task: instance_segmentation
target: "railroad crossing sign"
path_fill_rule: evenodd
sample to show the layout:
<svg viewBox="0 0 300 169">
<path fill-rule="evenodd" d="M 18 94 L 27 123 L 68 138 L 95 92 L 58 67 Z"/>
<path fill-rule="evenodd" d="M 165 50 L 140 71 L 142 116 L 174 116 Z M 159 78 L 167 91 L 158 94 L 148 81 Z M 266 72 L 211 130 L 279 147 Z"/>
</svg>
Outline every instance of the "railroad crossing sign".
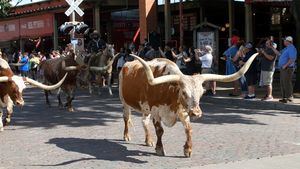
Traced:
<svg viewBox="0 0 300 169">
<path fill-rule="evenodd" d="M 66 12 L 64 13 L 68 16 L 69 16 L 73 13 L 71 12 L 77 12 L 79 16 L 80 14 L 81 18 L 84 14 L 84 13 L 79 7 L 79 6 L 82 2 L 84 0 L 66 0 L 66 1 L 70 6 Z"/>
</svg>

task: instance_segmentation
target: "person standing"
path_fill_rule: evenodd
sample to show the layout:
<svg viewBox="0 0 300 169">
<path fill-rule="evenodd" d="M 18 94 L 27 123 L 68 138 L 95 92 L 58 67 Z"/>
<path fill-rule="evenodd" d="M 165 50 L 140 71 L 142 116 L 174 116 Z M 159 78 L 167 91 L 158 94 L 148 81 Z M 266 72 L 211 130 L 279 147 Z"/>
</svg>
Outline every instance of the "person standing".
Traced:
<svg viewBox="0 0 300 169">
<path fill-rule="evenodd" d="M 271 49 L 274 47 L 272 43 L 271 39 L 267 39 L 265 43 L 265 47 L 263 49 L 259 49 L 259 51 L 261 58 L 261 72 L 260 77 L 261 85 L 265 87 L 267 91 L 266 95 L 263 99 L 262 97 L 262 101 L 269 101 L 273 100 L 272 89 L 273 76 L 275 69 L 275 65 L 276 55 L 274 51 Z"/>
<path fill-rule="evenodd" d="M 21 77 L 22 75 L 22 77 L 26 77 L 28 76 L 29 68 L 29 62 L 28 53 L 26 52 L 24 52 L 19 63 L 21 63 L 24 65 L 20 66 Z"/>
<path fill-rule="evenodd" d="M 35 81 L 37 78 L 37 72 L 38 66 L 40 63 L 40 58 L 35 54 L 31 54 L 31 59 L 29 60 L 31 72 L 31 76 Z"/>
<path fill-rule="evenodd" d="M 213 68 L 213 57 L 212 52 L 213 50 L 211 46 L 210 45 L 206 45 L 204 48 L 204 49 L 202 52 L 200 49 L 196 49 L 195 52 L 195 53 L 198 58 L 195 59 L 199 60 L 198 59 L 200 60 L 202 64 L 201 67 L 202 69 L 201 74 L 212 74 L 214 73 Z M 212 96 L 216 95 L 216 81 L 211 81 L 207 84 L 205 84 L 207 90 L 205 94 L 206 95 Z M 203 54 L 202 56 L 200 55 Z"/>
<path fill-rule="evenodd" d="M 297 51 L 294 45 L 293 44 L 293 38 L 290 36 L 288 36 L 284 38 L 284 44 L 286 47 L 280 52 L 278 51 L 274 48 L 272 48 L 275 53 L 279 55 L 279 59 L 278 66 L 280 69 L 280 83 L 281 89 L 282 99 L 279 100 L 279 102 L 285 103 L 294 101 L 293 100 L 293 89 L 292 78 L 295 68 L 295 62 L 297 58 Z"/>
<path fill-rule="evenodd" d="M 254 99 L 256 98 L 255 91 L 255 85 L 256 85 L 258 80 L 257 75 L 257 63 L 258 65 L 256 58 L 252 63 L 248 70 L 245 74 L 246 80 L 248 87 L 248 94 L 243 98 L 246 99 Z M 245 44 L 245 50 L 244 48 L 245 56 L 240 62 L 240 66 L 242 66 L 249 60 L 252 55 L 256 53 L 253 49 L 253 47 L 252 43 L 249 42 Z"/>
<path fill-rule="evenodd" d="M 224 57 L 222 57 L 220 58 L 226 61 L 226 75 L 230 75 L 236 72 L 237 71 L 235 65 L 233 63 L 232 59 L 234 58 L 238 51 L 240 47 L 240 42 L 239 44 L 237 40 L 233 40 L 235 41 L 232 41 L 232 46 L 227 49 L 223 54 Z M 238 80 L 237 80 L 233 82 L 233 86 L 234 88 L 232 92 L 232 93 L 228 94 L 231 96 L 239 96 L 238 92 L 239 82 Z"/>
</svg>

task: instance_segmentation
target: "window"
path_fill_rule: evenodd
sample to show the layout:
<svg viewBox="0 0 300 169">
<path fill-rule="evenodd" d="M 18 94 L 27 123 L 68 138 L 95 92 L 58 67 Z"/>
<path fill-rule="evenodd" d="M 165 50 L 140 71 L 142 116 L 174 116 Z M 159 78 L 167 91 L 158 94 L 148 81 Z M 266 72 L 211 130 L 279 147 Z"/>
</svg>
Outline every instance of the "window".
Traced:
<svg viewBox="0 0 300 169">
<path fill-rule="evenodd" d="M 165 4 L 165 0 L 158 0 L 158 5 L 164 5 Z M 170 3 L 178 3 L 181 1 L 179 0 L 170 0 Z M 187 0 L 182 0 L 184 2 Z"/>
</svg>

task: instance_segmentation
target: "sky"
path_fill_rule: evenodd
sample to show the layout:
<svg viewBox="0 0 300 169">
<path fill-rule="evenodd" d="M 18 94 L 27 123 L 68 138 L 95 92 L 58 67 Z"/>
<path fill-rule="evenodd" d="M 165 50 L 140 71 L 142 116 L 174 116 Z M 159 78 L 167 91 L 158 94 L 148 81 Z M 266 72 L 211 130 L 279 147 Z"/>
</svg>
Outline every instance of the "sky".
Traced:
<svg viewBox="0 0 300 169">
<path fill-rule="evenodd" d="M 19 5 L 23 5 L 33 3 L 39 2 L 42 1 L 46 1 L 44 0 L 21 0 L 23 1 L 18 4 Z M 14 7 L 15 5 L 19 0 L 11 0 L 11 3 Z"/>
</svg>

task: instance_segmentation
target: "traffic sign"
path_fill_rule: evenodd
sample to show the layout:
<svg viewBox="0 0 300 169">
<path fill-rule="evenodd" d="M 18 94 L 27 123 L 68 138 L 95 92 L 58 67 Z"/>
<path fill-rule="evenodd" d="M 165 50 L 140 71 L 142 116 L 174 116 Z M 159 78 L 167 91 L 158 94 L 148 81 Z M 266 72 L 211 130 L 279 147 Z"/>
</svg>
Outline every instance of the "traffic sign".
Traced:
<svg viewBox="0 0 300 169">
<path fill-rule="evenodd" d="M 66 0 L 66 1 L 70 6 L 66 12 L 64 13 L 68 16 L 69 16 L 73 13 L 71 12 L 77 12 L 79 16 L 80 14 L 81 18 L 84 14 L 84 13 L 79 7 L 79 6 L 82 2 L 84 0 L 76 0 L 78 1 L 74 0 Z"/>
</svg>

